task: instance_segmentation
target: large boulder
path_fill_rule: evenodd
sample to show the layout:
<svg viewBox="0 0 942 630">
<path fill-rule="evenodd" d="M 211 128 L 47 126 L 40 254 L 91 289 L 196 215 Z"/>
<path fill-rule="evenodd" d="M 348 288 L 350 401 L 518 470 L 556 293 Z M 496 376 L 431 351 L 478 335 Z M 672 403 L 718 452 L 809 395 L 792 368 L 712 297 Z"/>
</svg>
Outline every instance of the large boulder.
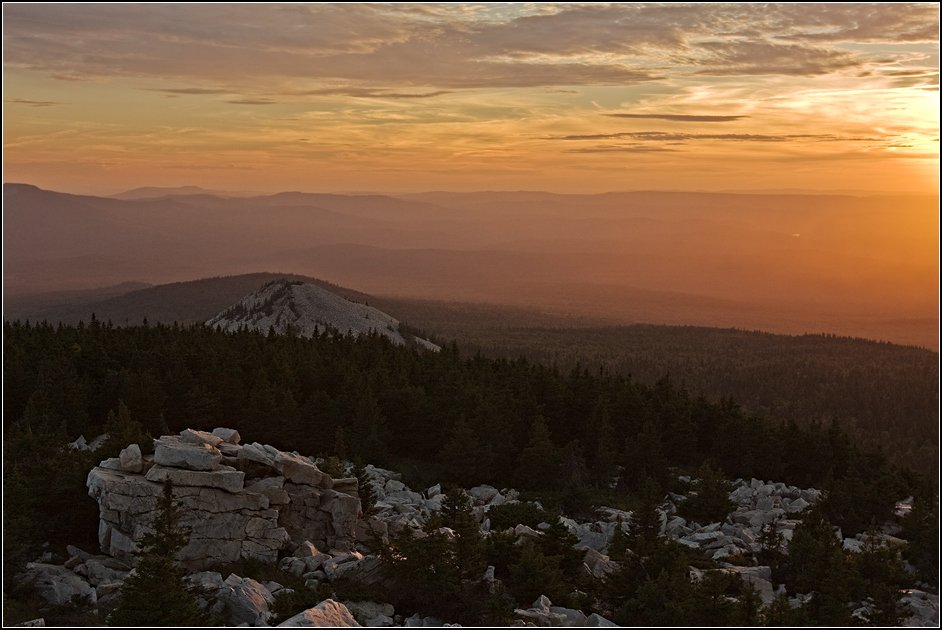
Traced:
<svg viewBox="0 0 942 630">
<path fill-rule="evenodd" d="M 241 438 L 239 432 L 233 429 L 219 427 L 213 430 L 212 435 L 220 438 L 223 442 L 234 445 L 239 445 Z"/>
<path fill-rule="evenodd" d="M 394 608 L 391 604 L 385 603 L 378 603 L 370 601 L 345 601 L 344 604 L 354 617 L 361 625 L 369 627 L 380 627 L 388 625 L 393 625 L 392 620 L 395 614 Z"/>
<path fill-rule="evenodd" d="M 119 452 L 119 458 L 121 469 L 128 472 L 137 473 L 142 472 L 144 465 L 141 450 L 138 444 L 132 444 Z"/>
<path fill-rule="evenodd" d="M 53 605 L 64 605 L 72 603 L 80 603 L 93 605 L 97 603 L 97 594 L 95 589 L 83 578 L 63 566 L 40 563 L 27 563 L 25 571 L 17 576 L 17 581 L 22 584 L 31 584 L 38 596 Z"/>
<path fill-rule="evenodd" d="M 328 599 L 323 601 L 316 606 L 308 609 L 290 618 L 279 625 L 279 627 L 362 627 L 343 603 Z"/>
<path fill-rule="evenodd" d="M 601 579 L 610 574 L 616 571 L 619 567 L 618 563 L 614 562 L 607 556 L 593 549 L 588 548 L 584 557 L 585 570 L 596 579 Z"/>
<path fill-rule="evenodd" d="M 278 452 L 274 458 L 274 466 L 288 481 L 298 484 L 304 484 L 326 489 L 333 487 L 333 480 L 329 475 L 319 470 L 310 459 L 290 453 Z"/>
<path fill-rule="evenodd" d="M 231 574 L 224 582 L 217 594 L 218 598 L 225 603 L 225 611 L 228 622 L 233 625 L 244 623 L 254 626 L 266 625 L 271 616 L 270 607 L 274 601 L 274 597 L 264 585 L 250 578 L 244 578 Z"/>
<path fill-rule="evenodd" d="M 161 436 L 155 443 L 154 463 L 164 466 L 197 471 L 210 471 L 215 470 L 219 467 L 222 456 L 218 449 L 208 444 L 200 444 L 186 443 L 178 436 Z"/>
</svg>

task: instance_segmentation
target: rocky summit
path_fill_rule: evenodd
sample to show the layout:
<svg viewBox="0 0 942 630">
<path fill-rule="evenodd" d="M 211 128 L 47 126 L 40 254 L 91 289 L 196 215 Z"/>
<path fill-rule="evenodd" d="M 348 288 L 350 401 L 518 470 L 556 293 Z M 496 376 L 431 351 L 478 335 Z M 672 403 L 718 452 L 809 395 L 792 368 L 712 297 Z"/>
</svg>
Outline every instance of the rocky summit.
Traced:
<svg viewBox="0 0 942 630">
<path fill-rule="evenodd" d="M 118 458 L 103 460 L 87 477 L 88 493 L 98 502 L 100 510 L 99 543 L 104 552 L 115 558 L 130 560 L 138 550 L 138 544 L 152 524 L 165 480 L 173 483 L 173 494 L 181 510 L 181 524 L 190 530 L 190 540 L 179 556 L 184 565 L 194 570 L 246 558 L 275 564 L 281 550 L 309 541 L 323 548 L 345 550 L 354 546 L 360 507 L 356 479 L 334 480 L 319 469 L 313 460 L 295 453 L 285 453 L 271 446 L 256 443 L 241 445 L 238 432 L 220 427 L 211 433 L 186 429 L 177 436 L 163 436 L 154 441 L 154 455 L 142 456 L 139 445 L 129 445 Z"/>
<path fill-rule="evenodd" d="M 303 337 L 308 337 L 331 330 L 356 336 L 374 333 L 387 338 L 396 345 L 413 345 L 430 350 L 440 350 L 439 346 L 425 339 L 413 336 L 403 331 L 398 320 L 390 315 L 374 307 L 353 301 L 315 284 L 292 281 L 277 281 L 265 285 L 206 322 L 207 326 L 218 327 L 228 331 L 235 331 L 244 328 L 266 332 L 273 328 L 278 334 L 296 334 Z"/>
</svg>

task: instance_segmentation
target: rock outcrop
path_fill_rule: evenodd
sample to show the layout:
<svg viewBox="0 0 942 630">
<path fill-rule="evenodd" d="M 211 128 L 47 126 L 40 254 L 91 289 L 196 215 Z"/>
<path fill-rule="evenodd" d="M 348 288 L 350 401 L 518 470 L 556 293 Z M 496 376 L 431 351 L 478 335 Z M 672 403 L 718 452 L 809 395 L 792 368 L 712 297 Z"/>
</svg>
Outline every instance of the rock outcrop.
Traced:
<svg viewBox="0 0 942 630">
<path fill-rule="evenodd" d="M 278 627 L 361 627 L 354 617 L 344 604 L 335 601 L 330 598 L 321 602 L 316 606 L 308 609 L 296 615 L 281 623 Z"/>
<path fill-rule="evenodd" d="M 312 459 L 257 443 L 240 445 L 238 432 L 220 428 L 210 433 L 186 429 L 178 436 L 164 436 L 155 441 L 154 456 L 139 457 L 134 444 L 123 451 L 124 457 L 104 461 L 87 475 L 88 492 L 100 505 L 99 541 L 103 551 L 116 558 L 130 560 L 153 521 L 164 480 L 173 483 L 173 494 L 181 510 L 181 525 L 190 529 L 190 540 L 179 556 L 186 567 L 197 569 L 247 558 L 275 564 L 280 550 L 294 547 L 306 540 L 324 549 L 351 550 L 355 542 L 360 505 L 355 483 L 343 486 L 350 494 L 333 489 L 333 479 L 318 469 Z"/>
</svg>

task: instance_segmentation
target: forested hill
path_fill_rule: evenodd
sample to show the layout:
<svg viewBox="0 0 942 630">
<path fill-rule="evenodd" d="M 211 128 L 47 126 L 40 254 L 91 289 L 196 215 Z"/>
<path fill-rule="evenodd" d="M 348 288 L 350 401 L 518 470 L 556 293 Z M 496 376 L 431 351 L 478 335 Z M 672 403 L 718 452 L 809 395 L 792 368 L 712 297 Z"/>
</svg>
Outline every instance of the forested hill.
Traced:
<svg viewBox="0 0 942 630">
<path fill-rule="evenodd" d="M 384 308 L 393 309 L 407 322 L 419 324 L 417 332 L 428 329 L 447 339 L 458 339 L 461 349 L 497 358 L 521 357 L 569 371 L 577 366 L 596 373 L 601 369 L 651 384 L 668 375 L 675 385 L 714 400 L 731 397 L 747 410 L 767 417 L 800 423 L 837 421 L 863 447 L 882 450 L 890 458 L 934 475 L 938 465 L 939 421 L 939 353 L 921 348 L 829 335 L 782 335 L 742 330 L 685 326 L 571 326 L 562 318 L 492 307 L 467 305 L 450 308 L 440 303 L 374 300 Z"/>
<path fill-rule="evenodd" d="M 878 455 L 859 455 L 838 428 L 781 424 L 746 415 L 733 402 L 717 403 L 693 397 L 663 380 L 651 388 L 623 376 L 599 376 L 580 370 L 565 373 L 526 361 L 462 357 L 454 347 L 437 353 L 397 347 L 376 336 L 307 339 L 246 332 L 226 333 L 200 326 L 112 327 L 95 322 L 78 328 L 5 324 L 5 374 L 4 421 L 8 437 L 27 427 L 33 437 L 47 432 L 52 444 L 103 431 L 107 416 L 123 402 L 148 434 L 155 435 L 188 427 L 211 428 L 222 420 L 277 447 L 324 455 L 359 456 L 368 461 L 395 465 L 425 479 L 450 479 L 466 485 L 484 482 L 547 490 L 579 487 L 578 477 L 606 487 L 617 465 L 625 465 L 627 478 L 666 474 L 667 468 L 694 469 L 707 460 L 713 461 L 730 477 L 777 479 L 803 486 L 849 483 L 893 489 L 876 493 L 853 489 L 855 522 L 877 502 L 885 511 L 914 478 L 893 473 Z M 23 456 L 13 438 L 5 451 L 15 459 Z"/>
<path fill-rule="evenodd" d="M 789 336 L 742 330 L 684 326 L 602 326 L 602 321 L 505 306 L 421 300 L 368 295 L 311 278 L 281 274 L 262 273 L 160 285 L 105 298 L 93 292 L 87 295 L 16 297 L 5 304 L 5 319 L 75 323 L 89 320 L 93 312 L 100 321 L 124 325 L 141 323 L 204 322 L 268 282 L 280 279 L 310 282 L 355 301 L 377 307 L 403 322 L 402 330 L 449 344 L 454 339 L 465 353 L 481 352 L 493 358 L 526 358 L 568 371 L 579 365 L 596 374 L 600 368 L 651 385 L 668 374 L 675 385 L 714 401 L 729 395 L 747 410 L 776 420 L 827 423 L 836 419 L 858 444 L 881 450 L 892 459 L 933 475 L 938 463 L 938 353 L 921 348 L 825 335 Z"/>
</svg>

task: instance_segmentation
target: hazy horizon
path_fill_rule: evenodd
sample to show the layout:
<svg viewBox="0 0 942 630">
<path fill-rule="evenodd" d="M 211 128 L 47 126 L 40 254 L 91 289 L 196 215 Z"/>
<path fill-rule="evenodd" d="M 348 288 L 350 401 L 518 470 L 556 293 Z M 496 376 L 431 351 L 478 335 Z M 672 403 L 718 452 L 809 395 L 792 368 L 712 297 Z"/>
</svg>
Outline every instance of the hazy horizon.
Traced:
<svg viewBox="0 0 942 630">
<path fill-rule="evenodd" d="M 157 283 L 270 270 L 315 276 L 364 292 L 530 306 L 620 322 L 683 323 L 790 331 L 834 332 L 937 346 L 938 296 L 938 6 L 927 4 L 610 4 L 387 5 L 329 3 L 256 5 L 4 5 L 4 180 L 40 187 L 4 186 L 5 294 L 94 288 L 131 281 Z M 176 196 L 176 188 L 225 197 Z"/>
</svg>

